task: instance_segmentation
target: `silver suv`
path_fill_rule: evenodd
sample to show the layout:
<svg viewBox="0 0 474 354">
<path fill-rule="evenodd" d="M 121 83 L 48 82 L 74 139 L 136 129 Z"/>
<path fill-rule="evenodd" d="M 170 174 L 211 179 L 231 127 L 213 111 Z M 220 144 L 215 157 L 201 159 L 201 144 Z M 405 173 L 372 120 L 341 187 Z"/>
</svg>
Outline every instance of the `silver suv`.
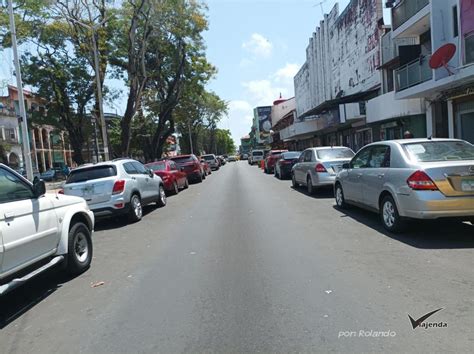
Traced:
<svg viewBox="0 0 474 354">
<path fill-rule="evenodd" d="M 69 195 L 79 196 L 85 199 L 96 217 L 102 217 L 122 215 L 128 215 L 131 221 L 139 221 L 143 216 L 142 206 L 155 202 L 159 207 L 166 206 L 166 196 L 162 179 L 138 161 L 131 159 L 118 159 L 116 160 L 89 165 L 72 170 L 65 183 L 62 193 Z"/>
</svg>

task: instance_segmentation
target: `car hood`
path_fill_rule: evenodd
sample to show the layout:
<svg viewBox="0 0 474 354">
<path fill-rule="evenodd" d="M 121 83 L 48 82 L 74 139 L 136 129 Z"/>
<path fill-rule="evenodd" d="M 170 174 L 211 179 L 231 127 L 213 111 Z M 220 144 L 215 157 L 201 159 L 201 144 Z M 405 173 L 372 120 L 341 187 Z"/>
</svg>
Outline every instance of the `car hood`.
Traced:
<svg viewBox="0 0 474 354">
<path fill-rule="evenodd" d="M 87 203 L 86 202 L 83 198 L 74 196 L 61 194 L 57 193 L 46 193 L 44 197 L 50 200 L 51 200 L 54 205 L 54 206 L 58 208 L 76 204 L 82 204 L 86 207 L 87 207 Z"/>
</svg>

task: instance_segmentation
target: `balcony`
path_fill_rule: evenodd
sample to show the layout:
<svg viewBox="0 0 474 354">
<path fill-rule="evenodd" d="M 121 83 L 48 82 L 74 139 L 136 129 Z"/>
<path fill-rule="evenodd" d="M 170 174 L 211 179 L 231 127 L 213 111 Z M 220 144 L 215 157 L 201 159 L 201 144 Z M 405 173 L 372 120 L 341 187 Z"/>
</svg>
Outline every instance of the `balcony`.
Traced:
<svg viewBox="0 0 474 354">
<path fill-rule="evenodd" d="M 433 72 L 429 65 L 429 60 L 431 55 L 427 55 L 420 59 L 413 60 L 413 61 L 397 69 L 395 74 L 396 76 L 397 91 L 401 91 L 424 82 L 431 80 L 433 76 Z"/>
<path fill-rule="evenodd" d="M 399 46 L 407 46 L 419 44 L 417 38 L 411 37 L 404 38 L 400 38 L 392 39 L 392 32 L 389 32 L 382 36 L 381 41 L 381 51 L 382 56 L 381 61 L 383 66 L 399 56 Z"/>
<path fill-rule="evenodd" d="M 430 0 L 403 0 L 399 5 L 392 9 L 392 22 L 393 30 L 397 29 L 412 17 L 429 4 Z"/>
<path fill-rule="evenodd" d="M 367 123 L 372 123 L 382 121 L 399 117 L 417 115 L 425 113 L 425 109 L 424 100 L 420 98 L 396 100 L 395 96 L 395 92 L 393 91 L 376 97 L 367 102 L 367 117 L 366 119 Z"/>
</svg>

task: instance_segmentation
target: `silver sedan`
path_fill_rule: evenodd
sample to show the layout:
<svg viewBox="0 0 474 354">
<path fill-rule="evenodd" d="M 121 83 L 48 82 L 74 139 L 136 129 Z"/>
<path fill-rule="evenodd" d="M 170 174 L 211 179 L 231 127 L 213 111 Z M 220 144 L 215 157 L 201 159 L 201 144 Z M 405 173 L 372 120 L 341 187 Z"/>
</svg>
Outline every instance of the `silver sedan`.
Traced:
<svg viewBox="0 0 474 354">
<path fill-rule="evenodd" d="M 466 141 L 454 139 L 406 139 L 372 143 L 359 150 L 351 161 L 343 166 L 343 170 L 338 173 L 335 184 L 335 197 L 337 205 L 342 208 L 351 203 L 379 213 L 384 227 L 389 231 L 394 232 L 403 231 L 407 218 L 422 219 L 453 218 L 474 222 L 474 146 Z"/>
<path fill-rule="evenodd" d="M 298 161 L 293 167 L 291 173 L 293 187 L 296 188 L 301 185 L 305 185 L 309 194 L 313 194 L 318 187 L 329 186 L 333 186 L 337 172 L 342 169 L 342 165 L 350 160 L 354 156 L 354 152 L 350 148 L 344 147 L 314 147 L 307 149 L 301 153 Z"/>
</svg>

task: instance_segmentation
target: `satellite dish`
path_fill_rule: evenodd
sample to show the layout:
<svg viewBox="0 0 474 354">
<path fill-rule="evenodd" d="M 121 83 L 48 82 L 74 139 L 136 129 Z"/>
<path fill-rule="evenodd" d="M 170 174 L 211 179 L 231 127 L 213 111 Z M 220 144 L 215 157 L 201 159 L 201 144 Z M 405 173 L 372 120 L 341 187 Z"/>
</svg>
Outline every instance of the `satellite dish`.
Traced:
<svg viewBox="0 0 474 354">
<path fill-rule="evenodd" d="M 429 66 L 433 69 L 438 69 L 443 67 L 447 70 L 449 75 L 453 75 L 453 72 L 449 69 L 448 64 L 453 57 L 456 51 L 456 44 L 449 43 L 444 45 L 439 48 L 433 53 L 429 62 Z"/>
</svg>

